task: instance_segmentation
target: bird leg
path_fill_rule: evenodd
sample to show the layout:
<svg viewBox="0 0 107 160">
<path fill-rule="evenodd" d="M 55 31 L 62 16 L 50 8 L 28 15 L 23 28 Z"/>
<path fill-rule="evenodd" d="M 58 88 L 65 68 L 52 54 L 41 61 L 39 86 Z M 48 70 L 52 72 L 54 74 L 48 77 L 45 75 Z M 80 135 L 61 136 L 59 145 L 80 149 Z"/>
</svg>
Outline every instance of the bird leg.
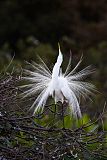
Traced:
<svg viewBox="0 0 107 160">
<path fill-rule="evenodd" d="M 56 115 L 56 104 L 55 102 L 54 114 L 54 119 Z"/>
<path fill-rule="evenodd" d="M 65 124 L 64 120 L 65 114 L 64 114 L 66 110 L 67 105 L 68 107 L 68 102 L 65 98 L 64 100 L 61 106 L 62 106 L 61 114 L 63 126 L 63 129 L 65 129 Z"/>
<path fill-rule="evenodd" d="M 64 118 L 64 103 L 62 103 L 62 107 L 61 114 L 63 126 L 63 129 L 65 129 Z"/>
</svg>

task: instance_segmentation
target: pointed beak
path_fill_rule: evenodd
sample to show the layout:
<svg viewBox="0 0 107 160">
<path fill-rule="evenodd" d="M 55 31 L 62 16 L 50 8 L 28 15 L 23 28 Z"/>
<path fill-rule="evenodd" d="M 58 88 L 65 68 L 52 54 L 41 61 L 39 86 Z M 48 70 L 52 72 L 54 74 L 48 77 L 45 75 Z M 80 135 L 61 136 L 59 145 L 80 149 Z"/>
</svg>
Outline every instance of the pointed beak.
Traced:
<svg viewBox="0 0 107 160">
<path fill-rule="evenodd" d="M 59 42 L 58 42 L 59 54 L 59 55 L 63 56 L 62 55 Z"/>
</svg>

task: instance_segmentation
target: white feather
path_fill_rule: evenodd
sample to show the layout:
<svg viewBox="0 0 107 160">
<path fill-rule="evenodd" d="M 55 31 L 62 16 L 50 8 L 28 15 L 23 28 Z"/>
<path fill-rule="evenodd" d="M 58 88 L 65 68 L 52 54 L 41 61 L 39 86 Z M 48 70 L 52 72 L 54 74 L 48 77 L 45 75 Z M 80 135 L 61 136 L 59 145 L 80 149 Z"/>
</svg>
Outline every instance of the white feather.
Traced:
<svg viewBox="0 0 107 160">
<path fill-rule="evenodd" d="M 34 62 L 32 64 L 28 63 L 33 67 L 34 71 L 27 70 L 23 70 L 26 75 L 23 79 L 29 81 L 27 82 L 31 82 L 29 84 L 21 86 L 21 87 L 27 89 L 22 94 L 23 97 L 27 97 L 33 95 L 38 95 L 31 107 L 32 108 L 34 108 L 34 113 L 38 111 L 39 110 L 43 110 L 44 107 L 49 96 L 52 96 L 54 99 L 56 104 L 59 101 L 63 102 L 62 103 L 66 100 L 67 101 L 72 113 L 73 113 L 76 118 L 77 116 L 81 117 L 81 112 L 79 102 L 80 97 L 83 96 L 83 98 L 88 97 L 88 95 L 93 94 L 93 91 L 95 91 L 95 86 L 87 82 L 83 82 L 82 79 L 86 77 L 88 75 L 92 73 L 93 73 L 94 70 L 89 66 L 80 71 L 76 73 L 76 71 L 82 61 L 82 56 L 76 67 L 71 71 L 70 72 L 71 61 L 71 57 L 69 63 L 66 70 L 64 74 L 62 74 L 61 67 L 61 65 L 63 61 L 63 57 L 59 45 L 59 54 L 56 62 L 53 68 L 52 73 L 43 61 L 44 60 L 40 59 L 41 63 L 42 64 L 38 64 Z"/>
</svg>

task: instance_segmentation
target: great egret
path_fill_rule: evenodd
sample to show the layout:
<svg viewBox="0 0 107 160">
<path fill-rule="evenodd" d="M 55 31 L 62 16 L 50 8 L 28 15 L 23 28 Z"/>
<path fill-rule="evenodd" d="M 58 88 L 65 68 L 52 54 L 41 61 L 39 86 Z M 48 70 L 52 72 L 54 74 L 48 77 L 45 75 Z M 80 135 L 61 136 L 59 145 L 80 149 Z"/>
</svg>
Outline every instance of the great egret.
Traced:
<svg viewBox="0 0 107 160">
<path fill-rule="evenodd" d="M 73 115 L 76 117 L 81 117 L 81 112 L 79 102 L 79 100 L 81 96 L 84 98 L 88 97 L 88 95 L 93 94 L 94 89 L 95 91 L 95 87 L 93 84 L 86 82 L 81 81 L 88 75 L 92 73 L 94 71 L 91 66 L 89 66 L 78 72 L 75 72 L 82 61 L 82 56 L 81 58 L 74 69 L 70 71 L 71 61 L 71 56 L 68 65 L 64 74 L 62 74 L 61 67 L 61 65 L 63 61 L 63 56 L 60 49 L 60 45 L 59 48 L 59 54 L 56 62 L 53 68 L 52 73 L 42 59 L 40 57 L 41 63 L 42 64 L 38 64 L 34 62 L 30 63 L 29 63 L 34 69 L 34 71 L 24 69 L 24 71 L 26 75 L 23 79 L 29 81 L 30 83 L 26 85 L 21 86 L 26 89 L 22 94 L 25 97 L 23 98 L 33 95 L 38 95 L 31 107 L 32 108 L 34 108 L 34 114 L 41 109 L 43 109 L 49 96 L 51 96 L 54 98 L 55 102 L 55 104 L 59 101 L 61 101 L 63 104 L 65 100 L 66 101 L 71 110 Z"/>
</svg>

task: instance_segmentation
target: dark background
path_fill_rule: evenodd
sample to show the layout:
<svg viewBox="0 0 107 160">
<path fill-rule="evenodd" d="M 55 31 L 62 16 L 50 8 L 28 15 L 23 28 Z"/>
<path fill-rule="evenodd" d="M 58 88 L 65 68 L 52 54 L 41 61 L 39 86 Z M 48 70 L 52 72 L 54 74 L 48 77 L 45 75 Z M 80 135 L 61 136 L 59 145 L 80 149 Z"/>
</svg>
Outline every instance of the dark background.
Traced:
<svg viewBox="0 0 107 160">
<path fill-rule="evenodd" d="M 71 50 L 73 54 L 73 67 L 77 62 L 83 52 L 84 58 L 83 65 L 79 68 L 92 64 L 96 67 L 96 73 L 88 79 L 93 81 L 93 82 L 101 93 L 97 94 L 92 103 L 87 103 L 84 108 L 89 108 L 90 114 L 96 111 L 100 112 L 103 107 L 105 99 L 107 101 L 107 0 L 92 0 L 94 1 L 86 0 L 30 0 L 1 0 L 0 3 L 0 68 L 1 72 L 6 69 L 6 67 L 15 53 L 15 57 L 12 66 L 17 66 L 15 67 L 20 68 L 24 66 L 24 60 L 30 61 L 33 60 L 37 60 L 36 55 L 39 54 L 47 64 L 51 67 L 50 62 L 53 64 L 58 53 L 58 42 L 60 42 L 61 48 L 64 55 L 64 67 L 68 63 L 69 55 L 69 51 Z"/>
</svg>

